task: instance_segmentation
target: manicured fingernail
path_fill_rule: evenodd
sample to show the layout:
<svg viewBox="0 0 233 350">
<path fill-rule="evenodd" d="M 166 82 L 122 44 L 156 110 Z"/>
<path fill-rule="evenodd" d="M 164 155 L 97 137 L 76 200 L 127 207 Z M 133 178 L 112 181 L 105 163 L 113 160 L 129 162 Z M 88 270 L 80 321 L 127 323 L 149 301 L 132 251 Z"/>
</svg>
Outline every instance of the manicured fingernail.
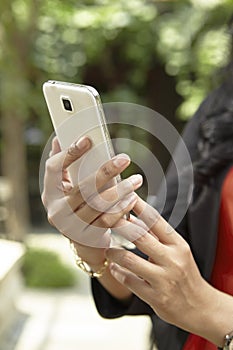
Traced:
<svg viewBox="0 0 233 350">
<path fill-rule="evenodd" d="M 120 168 L 129 163 L 130 161 L 130 159 L 128 155 L 124 154 L 120 154 L 116 156 L 112 159 L 114 166 L 115 166 L 119 168 Z"/>
<path fill-rule="evenodd" d="M 75 147 L 79 149 L 79 150 L 83 150 L 83 149 L 87 148 L 87 147 L 90 143 L 90 142 L 88 138 L 84 136 L 85 137 L 80 138 L 75 144 Z"/>
<path fill-rule="evenodd" d="M 129 180 L 134 186 L 141 185 L 143 181 L 142 175 L 138 174 L 134 175 L 132 175 L 129 179 Z"/>
</svg>

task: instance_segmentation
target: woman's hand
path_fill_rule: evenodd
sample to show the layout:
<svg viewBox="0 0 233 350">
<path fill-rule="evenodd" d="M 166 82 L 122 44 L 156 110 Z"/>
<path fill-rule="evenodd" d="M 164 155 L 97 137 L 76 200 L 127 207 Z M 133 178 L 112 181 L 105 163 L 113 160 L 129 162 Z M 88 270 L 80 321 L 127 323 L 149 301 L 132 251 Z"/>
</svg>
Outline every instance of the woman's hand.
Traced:
<svg viewBox="0 0 233 350">
<path fill-rule="evenodd" d="M 80 256 L 90 264 L 100 265 L 104 259 L 104 252 L 110 243 L 110 236 L 108 228 L 112 226 L 125 214 L 131 210 L 137 198 L 134 192 L 142 183 L 142 179 L 140 175 L 134 175 L 125 180 L 106 189 L 107 185 L 130 164 L 130 160 L 127 155 L 121 154 L 104 164 L 95 174 L 92 174 L 73 187 L 69 178 L 68 167 L 77 160 L 82 158 L 91 148 L 91 142 L 87 137 L 83 137 L 76 143 L 71 145 L 67 152 L 61 151 L 57 138 L 53 140 L 51 156 L 47 161 L 46 165 L 44 181 L 44 190 L 42 196 L 43 203 L 47 210 L 49 221 L 62 233 L 76 243 L 76 247 Z"/>
<path fill-rule="evenodd" d="M 116 279 L 140 298 L 150 305 L 159 316 L 166 321 L 186 330 L 204 337 L 218 345 L 222 345 L 224 334 L 232 328 L 232 318 L 233 298 L 211 287 L 201 276 L 193 257 L 189 246 L 183 238 L 159 215 L 157 211 L 139 198 L 133 210 L 147 226 L 149 230 L 145 230 L 142 225 L 138 225 L 138 220 L 123 223 L 123 218 L 117 223 L 115 229 L 121 234 L 133 241 L 139 250 L 143 252 L 148 256 L 148 260 L 143 259 L 131 252 L 122 249 L 114 248 L 110 248 L 106 254 L 111 263 L 110 268 L 111 273 Z M 226 310 L 225 317 L 222 316 Z"/>
</svg>

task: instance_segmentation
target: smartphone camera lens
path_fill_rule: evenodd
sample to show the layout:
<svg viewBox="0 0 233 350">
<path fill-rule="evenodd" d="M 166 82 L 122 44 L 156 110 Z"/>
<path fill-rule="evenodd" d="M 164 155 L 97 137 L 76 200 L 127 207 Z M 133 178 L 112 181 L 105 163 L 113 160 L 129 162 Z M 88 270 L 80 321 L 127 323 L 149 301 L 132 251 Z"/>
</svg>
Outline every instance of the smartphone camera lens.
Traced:
<svg viewBox="0 0 233 350">
<path fill-rule="evenodd" d="M 70 111 L 72 111 L 73 110 L 72 105 L 70 100 L 66 98 L 62 98 L 62 102 L 65 110 Z"/>
</svg>

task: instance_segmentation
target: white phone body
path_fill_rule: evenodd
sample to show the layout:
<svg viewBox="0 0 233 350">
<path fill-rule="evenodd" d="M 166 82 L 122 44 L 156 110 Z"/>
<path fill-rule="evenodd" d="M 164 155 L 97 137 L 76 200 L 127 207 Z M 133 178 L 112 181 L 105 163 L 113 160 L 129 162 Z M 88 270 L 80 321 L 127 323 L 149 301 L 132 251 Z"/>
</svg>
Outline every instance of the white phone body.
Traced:
<svg viewBox="0 0 233 350">
<path fill-rule="evenodd" d="M 55 81 L 48 81 L 43 84 L 43 91 L 53 126 L 58 138 L 62 150 L 66 150 L 72 143 L 76 141 L 82 136 L 87 135 L 91 139 L 92 147 L 87 153 L 85 161 L 80 165 L 78 160 L 68 168 L 73 185 L 75 185 L 84 178 L 97 171 L 99 167 L 114 156 L 114 152 L 107 126 L 100 98 L 98 92 L 92 87 L 84 85 Z M 114 178 L 114 182 L 120 180 Z M 111 185 L 114 183 L 111 181 Z M 78 167 L 79 170 L 77 174 Z"/>
</svg>

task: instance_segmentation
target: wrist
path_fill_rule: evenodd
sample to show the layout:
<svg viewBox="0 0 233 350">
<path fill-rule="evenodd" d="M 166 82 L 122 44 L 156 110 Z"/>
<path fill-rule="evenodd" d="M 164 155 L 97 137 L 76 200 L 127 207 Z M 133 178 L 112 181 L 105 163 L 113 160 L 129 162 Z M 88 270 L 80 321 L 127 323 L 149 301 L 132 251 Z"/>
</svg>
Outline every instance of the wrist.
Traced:
<svg viewBox="0 0 233 350">
<path fill-rule="evenodd" d="M 84 258 L 80 256 L 77 250 L 77 244 L 76 246 L 71 242 L 70 241 L 71 248 L 73 252 L 75 260 L 77 267 L 78 267 L 90 277 L 93 278 L 101 278 L 105 273 L 108 268 L 109 263 L 105 256 L 105 254 L 102 258 L 101 261 L 99 260 L 100 256 L 99 255 L 97 260 L 95 259 L 90 262 L 88 260 L 84 260 Z"/>
<path fill-rule="evenodd" d="M 100 278 L 105 274 L 107 269 L 109 265 L 109 263 L 107 259 L 106 258 L 101 267 L 94 269 L 90 266 L 84 261 L 83 261 L 80 257 L 76 256 L 76 265 L 84 272 L 90 277 L 93 278 Z"/>
<path fill-rule="evenodd" d="M 212 314 L 209 315 L 210 322 L 212 321 L 213 326 L 213 330 L 212 335 L 213 339 L 212 341 L 220 348 L 226 349 L 224 346 L 226 341 L 225 336 L 232 333 L 233 329 L 233 297 L 225 293 L 215 289 L 212 286 L 214 296 L 212 302 L 214 307 Z"/>
<path fill-rule="evenodd" d="M 104 248 L 98 248 L 86 246 L 73 242 L 70 241 L 71 248 L 76 255 L 77 255 L 89 265 L 94 269 L 99 268 L 104 262 L 106 258 L 105 253 L 106 249 Z"/>
<path fill-rule="evenodd" d="M 224 343 L 223 347 L 218 347 L 218 350 L 233 350 L 233 331 L 232 331 L 228 333 L 227 333 L 224 338 Z"/>
<path fill-rule="evenodd" d="M 202 287 L 200 295 L 200 302 L 198 307 L 194 307 L 194 312 L 191 318 L 192 320 L 192 324 L 190 332 L 198 335 L 208 340 L 213 343 L 220 348 L 224 348 L 224 339 L 225 335 L 232 331 L 233 321 L 233 298 L 229 295 L 222 292 L 216 289 L 209 284 L 205 281 Z"/>
</svg>

